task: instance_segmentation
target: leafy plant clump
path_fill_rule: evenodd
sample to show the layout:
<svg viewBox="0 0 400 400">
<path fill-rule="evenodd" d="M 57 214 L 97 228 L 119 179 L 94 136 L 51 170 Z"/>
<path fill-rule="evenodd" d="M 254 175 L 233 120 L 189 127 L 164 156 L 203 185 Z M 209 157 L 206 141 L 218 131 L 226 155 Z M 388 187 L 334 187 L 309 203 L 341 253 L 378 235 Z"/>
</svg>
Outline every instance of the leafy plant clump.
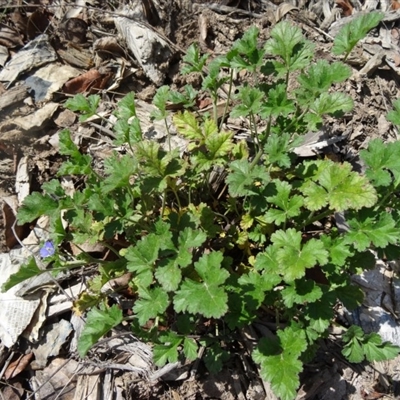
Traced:
<svg viewBox="0 0 400 400">
<path fill-rule="evenodd" d="M 89 289 L 75 304 L 75 312 L 87 312 L 87 322 L 79 342 L 79 353 L 83 358 L 99 338 L 124 320 L 129 321 L 136 335 L 154 343 L 154 358 L 157 366 L 183 358 L 196 359 L 200 345 L 206 347 L 204 360 L 210 371 L 217 371 L 229 356 L 228 348 L 222 345 L 237 337 L 236 333 L 256 320 L 267 321 L 276 328 L 276 338 L 262 338 L 253 353 L 254 361 L 261 365 L 261 375 L 282 399 L 293 399 L 299 386 L 299 375 L 305 362 L 314 356 L 320 338 L 326 338 L 335 315 L 334 306 L 341 301 L 349 310 L 361 304 L 363 292 L 351 283 L 350 275 L 375 266 L 371 248 L 391 259 L 400 255 L 399 203 L 397 193 L 400 185 L 399 142 L 387 144 L 375 139 L 360 155 L 366 166 L 366 174 L 355 172 L 350 164 L 334 162 L 328 159 L 301 160 L 292 152 L 305 132 L 319 129 L 325 115 L 338 116 L 351 110 L 354 102 L 348 95 L 330 89 L 350 77 L 351 69 L 343 63 L 314 60 L 314 47 L 297 28 L 284 21 L 272 29 L 270 39 L 260 49 L 257 28 L 249 29 L 227 54 L 210 61 L 193 44 L 184 59 L 184 72 L 201 74 L 203 92 L 208 93 L 213 103 L 211 115 L 196 114 L 197 91 L 189 85 L 180 93 L 163 86 L 153 100 L 157 109 L 152 118 L 164 121 L 169 133 L 171 128 L 167 108 L 168 103 L 180 104 L 182 110 L 173 115 L 173 127 L 188 144 L 183 154 L 171 145 L 171 133 L 164 146 L 145 137 L 136 113 L 134 95 L 130 93 L 120 101 L 115 111 L 118 121 L 114 126 L 117 145 L 125 145 L 125 155 L 116 153 L 104 162 L 104 172 L 95 170 L 91 156 L 81 153 L 67 130 L 60 132 L 60 153 L 68 157 L 57 175 L 75 177 L 79 183 L 73 195 L 68 195 L 57 178 L 43 185 L 43 193 L 34 192 L 26 198 L 18 214 L 19 224 L 31 222 L 42 215 L 50 215 L 52 250 L 46 259 L 56 272 L 81 265 L 98 264 L 98 275 L 89 281 Z M 376 334 L 365 335 L 356 327 L 351 327 L 345 335 L 343 353 L 352 362 L 387 359 L 398 354 L 398 347 L 382 342 Z M 135 300 L 131 316 L 125 316 L 117 305 L 111 305 L 102 288 L 108 281 L 130 272 L 129 293 Z M 250 132 L 248 140 L 236 140 L 233 133 L 221 128 L 221 122 L 229 111 L 231 117 L 245 117 Z M 100 97 L 79 95 L 67 102 L 66 107 L 81 112 L 84 119 L 96 114 Z M 24 279 L 42 272 L 33 257 L 5 286 L 5 290 Z M 109 250 L 109 257 L 99 259 L 81 249 L 86 242 L 100 243 Z M 247 72 L 249 80 L 232 96 L 233 70 Z M 344 213 L 349 229 L 343 232 L 336 228 L 334 215 L 339 212 Z M 229 98 L 221 113 L 217 103 L 222 88 Z M 73 258 L 68 251 L 70 242 L 83 251 Z M 400 119 L 397 108 L 390 117 Z"/>
</svg>

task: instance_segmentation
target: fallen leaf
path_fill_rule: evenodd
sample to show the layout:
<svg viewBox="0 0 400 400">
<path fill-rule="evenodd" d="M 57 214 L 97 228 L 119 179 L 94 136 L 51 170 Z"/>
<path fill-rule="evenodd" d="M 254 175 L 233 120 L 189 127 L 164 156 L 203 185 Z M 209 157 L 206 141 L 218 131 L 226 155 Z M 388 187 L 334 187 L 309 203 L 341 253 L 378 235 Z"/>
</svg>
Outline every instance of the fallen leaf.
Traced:
<svg viewBox="0 0 400 400">
<path fill-rule="evenodd" d="M 396 10 L 400 8 L 400 3 L 396 0 L 392 0 L 391 5 L 391 10 Z"/>
<path fill-rule="evenodd" d="M 2 396 L 4 399 L 11 400 L 20 400 L 25 397 L 24 396 L 25 391 L 22 386 L 23 385 L 19 382 L 15 382 L 12 386 L 4 386 L 1 391 Z"/>
<path fill-rule="evenodd" d="M 38 9 L 32 13 L 29 17 L 26 26 L 26 35 L 30 41 L 43 33 L 45 33 L 50 23 L 50 19 L 51 15 L 46 10 L 42 9 Z"/>
<path fill-rule="evenodd" d="M 109 72 L 102 74 L 98 69 L 91 69 L 85 73 L 68 81 L 64 86 L 63 91 L 68 94 L 74 94 L 88 92 L 92 93 L 96 91 L 104 89 L 113 73 Z"/>
<path fill-rule="evenodd" d="M 88 28 L 88 24 L 84 20 L 80 18 L 69 18 L 63 25 L 61 29 L 64 34 L 65 39 L 75 44 L 81 44 L 86 43 L 87 39 L 86 36 Z"/>
<path fill-rule="evenodd" d="M 199 100 L 198 103 L 198 107 L 200 110 L 205 108 L 212 104 L 212 100 L 210 98 L 206 98 L 206 99 Z"/>
<path fill-rule="evenodd" d="M 25 369 L 29 364 L 33 356 L 33 352 L 25 355 L 21 355 L 18 359 L 9 364 L 4 374 L 4 378 L 7 380 L 11 379 L 15 377 L 20 373 L 25 370 Z"/>
<path fill-rule="evenodd" d="M 2 23 L 0 23 L 0 44 L 8 48 L 14 48 L 19 46 L 23 46 L 23 42 L 22 38 L 17 29 L 14 28 L 6 25 Z"/>
<path fill-rule="evenodd" d="M 336 2 L 337 4 L 343 11 L 342 15 L 345 17 L 352 15 L 353 11 L 353 7 L 349 1 L 347 0 L 337 0 Z"/>
</svg>

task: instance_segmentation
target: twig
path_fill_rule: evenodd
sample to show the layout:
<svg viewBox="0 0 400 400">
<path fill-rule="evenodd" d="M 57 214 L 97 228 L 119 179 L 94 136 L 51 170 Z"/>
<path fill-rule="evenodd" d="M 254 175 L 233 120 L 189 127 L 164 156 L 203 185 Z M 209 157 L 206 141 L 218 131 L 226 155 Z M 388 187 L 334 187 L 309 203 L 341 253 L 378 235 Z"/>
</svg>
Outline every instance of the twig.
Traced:
<svg viewBox="0 0 400 400">
<path fill-rule="evenodd" d="M 208 4 L 197 4 L 196 2 L 195 6 L 201 8 L 207 8 L 212 10 L 218 12 L 230 15 L 234 14 L 238 14 L 243 15 L 254 18 L 261 18 L 264 16 L 261 14 L 256 13 L 249 11 L 248 11 L 234 7 L 226 6 L 214 3 Z"/>
<path fill-rule="evenodd" d="M 7 368 L 11 362 L 12 359 L 15 353 L 12 351 L 10 354 L 10 355 L 7 360 L 6 360 L 2 369 L 0 373 L 0 380 L 1 380 Z"/>
</svg>

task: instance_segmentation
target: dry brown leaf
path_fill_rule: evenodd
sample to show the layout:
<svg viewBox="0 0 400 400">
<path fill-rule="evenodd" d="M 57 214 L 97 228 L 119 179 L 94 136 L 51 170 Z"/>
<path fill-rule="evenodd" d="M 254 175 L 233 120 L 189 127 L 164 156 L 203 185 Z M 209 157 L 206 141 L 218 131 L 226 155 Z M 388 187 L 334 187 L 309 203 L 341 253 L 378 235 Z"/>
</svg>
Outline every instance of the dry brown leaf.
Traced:
<svg viewBox="0 0 400 400">
<path fill-rule="evenodd" d="M 146 18 L 150 25 L 155 26 L 159 25 L 160 21 L 161 21 L 157 10 L 152 0 L 142 0 L 142 2 L 143 12 Z"/>
<path fill-rule="evenodd" d="M 11 197 L 4 198 L 2 210 L 4 223 L 5 227 L 5 233 L 4 231 L 6 246 L 10 249 L 14 248 L 18 243 L 18 241 L 14 234 L 12 228 L 15 222 L 16 218 L 16 211 L 15 211 L 18 201 L 15 196 L 9 196 Z M 26 235 L 26 230 L 24 226 L 15 225 L 14 230 L 20 240 L 22 240 Z M 14 208 L 12 206 L 15 204 Z"/>
<path fill-rule="evenodd" d="M 343 10 L 342 15 L 342 16 L 346 17 L 352 15 L 353 11 L 353 7 L 349 1 L 350 0 L 337 0 L 336 2 L 339 7 Z"/>
<path fill-rule="evenodd" d="M 27 18 L 24 14 L 23 16 L 19 10 L 20 9 L 17 9 L 9 15 L 10 19 L 19 33 L 23 33 L 26 32 L 27 20 Z"/>
<path fill-rule="evenodd" d="M 94 92 L 105 88 L 109 80 L 113 74 L 110 72 L 102 74 L 96 69 L 92 69 L 77 77 L 72 79 L 65 84 L 63 89 L 64 93 L 70 94 L 74 94 L 88 92 Z"/>
<path fill-rule="evenodd" d="M 275 12 L 275 21 L 278 22 L 283 19 L 284 16 L 290 12 L 294 10 L 299 10 L 299 8 L 291 4 L 285 2 L 280 4 Z"/>
<path fill-rule="evenodd" d="M 18 359 L 11 363 L 9 365 L 4 374 L 4 378 L 7 380 L 11 379 L 15 377 L 20 373 L 24 371 L 25 369 L 29 364 L 33 356 L 33 352 L 25 355 L 21 355 Z"/>
<path fill-rule="evenodd" d="M 391 8 L 392 10 L 396 10 L 400 8 L 400 3 L 396 0 L 392 0 L 391 3 Z"/>
<path fill-rule="evenodd" d="M 206 17 L 204 14 L 200 14 L 198 18 L 198 22 L 200 34 L 200 41 L 204 43 L 206 42 L 208 30 L 208 22 Z"/>
<path fill-rule="evenodd" d="M 204 98 L 206 99 L 199 100 L 197 105 L 200 110 L 201 110 L 207 107 L 212 104 L 212 100 L 209 98 Z"/>
<path fill-rule="evenodd" d="M 99 52 L 105 53 L 109 55 L 117 56 L 120 55 L 124 56 L 125 55 L 125 51 L 124 50 L 119 43 L 116 37 L 103 37 L 99 39 L 93 44 L 93 47 L 94 51 Z"/>
<path fill-rule="evenodd" d="M 86 43 L 87 39 L 86 36 L 88 28 L 88 24 L 84 20 L 80 18 L 69 18 L 63 25 L 62 30 L 64 34 L 66 40 L 76 44 L 81 44 Z"/>
<path fill-rule="evenodd" d="M 392 57 L 396 67 L 398 67 L 400 64 L 400 54 L 396 53 L 392 55 Z"/>
<path fill-rule="evenodd" d="M 1 391 L 2 397 L 3 398 L 9 400 L 20 400 L 23 398 L 25 391 L 22 386 L 21 382 L 16 382 L 12 385 L 3 387 Z"/>
<path fill-rule="evenodd" d="M 23 46 L 23 42 L 22 37 L 16 29 L 1 23 L 0 26 L 0 45 L 2 45 L 8 48 L 12 48 L 20 46 Z"/>
<path fill-rule="evenodd" d="M 51 15 L 43 9 L 38 9 L 32 13 L 28 19 L 26 27 L 26 35 L 30 41 L 35 38 L 41 34 L 46 32 L 50 23 Z"/>
</svg>

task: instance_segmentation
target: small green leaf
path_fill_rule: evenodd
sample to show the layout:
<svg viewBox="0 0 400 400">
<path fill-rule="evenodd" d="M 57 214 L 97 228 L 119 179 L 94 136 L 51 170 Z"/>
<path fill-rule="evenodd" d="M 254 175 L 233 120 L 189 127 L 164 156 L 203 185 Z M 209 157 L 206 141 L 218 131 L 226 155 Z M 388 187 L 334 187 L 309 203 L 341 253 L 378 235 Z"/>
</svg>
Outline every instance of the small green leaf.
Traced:
<svg viewBox="0 0 400 400">
<path fill-rule="evenodd" d="M 363 361 L 365 357 L 360 341 L 356 339 L 353 339 L 343 348 L 342 353 L 349 361 L 355 363 L 359 363 Z"/>
<path fill-rule="evenodd" d="M 320 235 L 320 239 L 324 244 L 325 248 L 328 250 L 330 257 L 332 263 L 337 266 L 343 266 L 348 258 L 355 254 L 350 250 L 350 246 L 343 237 L 339 237 L 334 239 L 330 236 L 326 235 Z"/>
<path fill-rule="evenodd" d="M 177 260 L 173 259 L 168 261 L 166 265 L 161 265 L 157 267 L 155 274 L 156 279 L 161 285 L 165 291 L 175 291 L 177 290 L 182 279 L 182 273 L 180 269 L 177 264 Z M 191 262 L 191 254 L 189 254 L 189 261 L 187 265 Z"/>
<path fill-rule="evenodd" d="M 137 173 L 138 167 L 138 163 L 136 159 L 130 155 L 126 155 L 120 156 L 115 152 L 111 157 L 104 159 L 104 169 L 107 176 L 105 180 L 103 181 L 101 189 L 103 194 L 107 194 L 117 188 L 122 188 L 126 187 L 130 185 L 130 180 L 135 173 Z"/>
<path fill-rule="evenodd" d="M 231 173 L 227 176 L 226 181 L 229 186 L 229 194 L 234 197 L 245 196 L 251 194 L 257 194 L 257 187 L 261 185 L 266 185 L 269 181 L 269 175 L 266 168 L 260 165 L 255 165 L 253 168 L 247 160 L 235 160 L 230 165 Z"/>
<path fill-rule="evenodd" d="M 400 99 L 395 99 L 397 100 L 393 101 L 393 105 L 394 109 L 388 113 L 387 117 L 388 121 L 389 121 L 396 125 L 400 125 Z"/>
<path fill-rule="evenodd" d="M 163 314 L 168 306 L 169 302 L 168 294 L 160 287 L 157 287 L 153 289 L 139 288 L 139 299 L 135 301 L 135 306 L 134 304 L 133 310 L 136 314 L 138 318 L 140 325 L 144 325 L 151 319 Z"/>
<path fill-rule="evenodd" d="M 153 99 L 153 103 L 157 108 L 157 110 L 151 113 L 151 117 L 155 119 L 156 120 L 161 120 L 166 118 L 167 117 L 167 113 L 166 109 L 168 98 L 169 100 L 170 87 L 166 85 L 165 85 L 158 88 L 156 93 Z"/>
<path fill-rule="evenodd" d="M 276 346 L 270 346 L 270 341 L 262 338 L 253 355 L 254 360 L 261 365 L 261 374 L 262 378 L 271 383 L 272 391 L 283 400 L 293 400 L 296 396 L 297 390 L 300 384 L 299 375 L 303 368 L 302 364 L 299 358 L 301 354 L 307 347 L 307 343 L 304 332 L 295 330 L 290 327 L 277 332 L 279 339 L 281 350 L 278 355 L 273 355 L 271 351 L 276 351 Z"/>
<path fill-rule="evenodd" d="M 259 113 L 262 118 L 266 119 L 271 116 L 276 117 L 280 115 L 286 117 L 290 114 L 295 112 L 296 108 L 293 100 L 287 98 L 287 88 L 286 84 L 279 84 L 274 87 L 268 91 L 267 101 L 263 103 L 260 109 Z"/>
<path fill-rule="evenodd" d="M 195 360 L 197 357 L 198 346 L 195 340 L 194 339 L 185 337 L 184 340 L 183 347 L 183 351 L 187 359 L 191 360 Z"/>
<path fill-rule="evenodd" d="M 26 223 L 31 222 L 43 215 L 53 215 L 59 211 L 59 202 L 51 197 L 46 195 L 41 194 L 37 192 L 33 192 L 33 193 L 26 197 L 23 201 L 22 205 L 19 209 L 17 215 L 18 224 L 22 225 Z"/>
<path fill-rule="evenodd" d="M 352 50 L 359 41 L 365 37 L 370 30 L 377 26 L 382 19 L 383 19 L 385 14 L 381 12 L 368 11 L 362 15 L 358 16 L 349 23 L 343 26 L 335 37 L 334 44 L 332 48 L 332 52 L 337 55 L 345 54 L 347 58 L 347 56 Z"/>
<path fill-rule="evenodd" d="M 42 189 L 47 195 L 56 196 L 57 198 L 61 198 L 65 196 L 65 191 L 63 187 L 61 185 L 60 181 L 56 179 L 53 179 L 49 181 L 44 183 L 43 182 Z"/>
<path fill-rule="evenodd" d="M 280 167 L 285 168 L 289 168 L 291 165 L 291 161 L 290 152 L 294 147 L 294 143 L 291 142 L 291 135 L 286 132 L 281 134 L 273 133 L 270 134 L 264 147 L 264 150 L 267 162 L 271 164 L 276 164 Z"/>
<path fill-rule="evenodd" d="M 375 247 L 384 248 L 389 244 L 399 244 L 400 230 L 390 213 L 374 213 L 368 210 L 355 214 L 347 220 L 350 229 L 345 236 L 345 242 L 349 244 L 353 244 L 358 251 L 363 251 L 370 247 L 372 243 Z"/>
<path fill-rule="evenodd" d="M 293 217 L 300 215 L 301 211 L 300 210 L 303 205 L 303 197 L 296 195 L 291 195 L 292 187 L 288 182 L 278 180 L 274 180 L 273 182 L 277 191 L 277 194 L 273 196 L 267 197 L 268 202 L 275 205 L 280 209 L 274 209 L 270 208 L 265 215 L 265 220 L 269 223 L 276 223 L 278 226 Z"/>
<path fill-rule="evenodd" d="M 174 262 L 182 268 L 186 267 L 192 262 L 192 258 L 193 248 L 199 247 L 206 241 L 207 237 L 206 233 L 200 230 L 197 230 L 187 227 L 179 233 L 177 248 L 178 252 L 176 258 Z"/>
<path fill-rule="evenodd" d="M 21 265 L 19 271 L 9 276 L 6 282 L 2 286 L 1 291 L 7 291 L 16 285 L 28 279 L 39 275 L 45 272 L 39 268 L 34 257 L 31 257 L 27 263 Z"/>
<path fill-rule="evenodd" d="M 370 141 L 366 150 L 360 150 L 360 158 L 367 164 L 366 176 L 373 182 L 375 186 L 389 186 L 394 178 L 394 186 L 397 187 L 400 183 L 400 160 L 399 156 L 400 152 L 400 141 L 397 141 L 389 143 L 385 143 L 380 139 L 375 139 Z"/>
<path fill-rule="evenodd" d="M 330 93 L 324 92 L 311 104 L 310 109 L 320 116 L 327 114 L 333 114 L 337 112 L 347 112 L 352 110 L 354 106 L 353 100 L 349 95 L 339 92 Z"/>
<path fill-rule="evenodd" d="M 88 155 L 81 154 L 78 148 L 74 143 L 71 138 L 70 132 L 68 130 L 64 130 L 59 133 L 59 144 L 60 148 L 59 150 L 60 154 L 67 155 L 71 157 L 71 161 L 67 161 L 62 164 L 57 174 L 58 176 L 69 175 L 90 175 L 92 171 L 90 166 L 92 158 Z"/>
<path fill-rule="evenodd" d="M 229 154 L 233 148 L 233 144 L 232 139 L 233 137 L 233 133 L 227 132 L 222 131 L 208 136 L 205 141 L 206 149 L 211 153 L 209 158 L 216 161 L 221 158 Z"/>
<path fill-rule="evenodd" d="M 389 342 L 383 342 L 380 336 L 376 333 L 371 333 L 366 335 L 364 341 L 364 348 L 363 348 L 367 361 L 371 362 L 376 361 L 382 361 L 392 359 L 398 356 L 400 351 L 400 347 L 393 344 Z"/>
<path fill-rule="evenodd" d="M 139 285 L 145 288 L 149 287 L 153 280 L 153 272 L 160 248 L 160 240 L 158 236 L 154 234 L 149 234 L 137 242 L 135 246 L 129 246 L 126 251 L 125 256 L 128 261 L 127 266 L 128 270 L 136 273 L 135 279 L 137 279 Z"/>
<path fill-rule="evenodd" d="M 174 297 L 174 305 L 177 312 L 187 311 L 193 314 L 200 314 L 208 318 L 219 318 L 227 312 L 227 295 L 224 288 L 221 286 L 229 276 L 228 272 L 220 267 L 223 259 L 222 253 L 218 252 L 213 252 L 208 254 L 204 254 L 194 265 L 195 269 L 199 276 L 202 282 L 197 282 L 190 279 L 185 279 Z"/>
<path fill-rule="evenodd" d="M 273 68 L 277 73 L 279 77 L 285 77 L 286 73 L 291 71 L 300 70 L 308 66 L 310 63 L 314 53 L 314 45 L 310 42 L 304 39 L 301 31 L 298 27 L 294 26 L 287 22 L 283 21 L 275 25 L 271 32 L 271 38 L 266 42 L 265 51 L 269 54 L 281 57 L 283 62 L 272 62 Z M 269 72 L 262 69 L 263 72 Z"/>
<path fill-rule="evenodd" d="M 383 342 L 380 336 L 376 333 L 365 334 L 359 326 L 352 325 L 343 336 L 343 341 L 346 343 L 341 353 L 351 362 L 357 363 L 361 362 L 366 358 L 369 362 L 376 361 L 381 361 L 395 358 L 400 353 L 400 347 L 394 345 L 389 342 Z"/>
<path fill-rule="evenodd" d="M 272 246 L 276 248 L 277 261 L 280 263 L 281 273 L 285 282 L 290 283 L 297 279 L 302 278 L 305 274 L 305 269 L 314 267 L 318 263 L 322 265 L 326 264 L 328 260 L 328 253 L 321 242 L 315 239 L 311 239 L 302 246 L 302 236 L 300 232 L 292 228 L 285 231 L 279 230 L 271 235 Z"/>
<path fill-rule="evenodd" d="M 137 143 L 143 139 L 143 133 L 141 127 L 140 122 L 138 118 L 134 117 L 129 120 L 119 119 L 113 127 L 113 129 L 117 137 L 114 143 L 117 145 L 121 145 L 127 143 L 131 145 Z"/>
<path fill-rule="evenodd" d="M 322 297 L 322 290 L 314 281 L 302 279 L 295 281 L 291 284 L 283 289 L 281 293 L 285 306 L 289 308 L 293 307 L 293 305 L 297 305 L 314 302 Z"/>
<path fill-rule="evenodd" d="M 320 94 L 329 90 L 331 86 L 335 83 L 343 82 L 351 76 L 352 72 L 350 67 L 340 62 L 329 63 L 325 60 L 318 60 L 316 63 L 312 64 L 297 78 L 301 86 L 296 92 L 297 96 L 302 104 L 309 104 L 309 102 L 319 97 Z"/>
<path fill-rule="evenodd" d="M 309 168 L 313 166 L 317 167 L 313 177 L 305 182 L 300 189 L 305 198 L 304 202 L 307 208 L 312 211 L 316 211 L 326 206 L 335 211 L 342 211 L 352 209 L 358 210 L 364 207 L 371 207 L 376 203 L 377 199 L 376 191 L 365 177 L 353 171 L 350 163 L 345 162 L 341 164 L 328 160 L 321 160 L 304 164 Z"/>
<path fill-rule="evenodd" d="M 160 367 L 164 365 L 168 362 L 173 363 L 178 360 L 178 347 L 182 344 L 183 338 L 179 336 L 172 332 L 168 332 L 168 333 L 160 335 L 159 339 L 162 344 L 158 344 L 154 345 L 153 350 L 153 356 L 155 364 Z"/>
<path fill-rule="evenodd" d="M 181 74 L 187 74 L 192 72 L 196 72 L 201 73 L 203 69 L 208 58 L 208 54 L 200 56 L 199 47 L 195 44 L 191 44 L 187 50 L 186 55 L 183 57 L 183 61 L 186 65 L 181 70 Z"/>
<path fill-rule="evenodd" d="M 259 29 L 255 26 L 252 26 L 245 32 L 242 38 L 235 41 L 232 47 L 232 51 L 230 55 L 230 66 L 233 68 L 244 69 L 253 72 L 255 72 L 262 64 L 265 53 L 265 49 L 259 47 L 258 42 Z"/>
<path fill-rule="evenodd" d="M 183 105 L 184 108 L 189 108 L 194 106 L 198 95 L 198 91 L 194 89 L 192 85 L 185 85 L 183 89 L 185 93 L 181 93 L 176 91 L 170 90 L 169 96 L 169 100 L 174 104 L 179 104 Z"/>
<path fill-rule="evenodd" d="M 121 323 L 123 319 L 122 311 L 116 304 L 111 307 L 102 311 L 101 309 L 95 308 L 88 312 L 85 326 L 78 340 L 78 352 L 81 358 L 85 357 L 85 356 L 89 350 L 99 339 L 113 328 Z"/>
<path fill-rule="evenodd" d="M 91 95 L 86 98 L 81 94 L 77 94 L 72 98 L 68 99 L 65 104 L 65 107 L 72 111 L 78 111 L 82 114 L 79 119 L 81 123 L 85 121 L 89 118 L 96 114 L 97 110 L 100 100 L 100 95 Z"/>
<path fill-rule="evenodd" d="M 178 113 L 173 116 L 173 120 L 179 134 L 183 136 L 188 139 L 198 141 L 203 145 L 205 138 L 203 134 L 203 131 L 199 123 L 196 119 L 195 115 L 185 110 L 184 113 Z"/>
<path fill-rule="evenodd" d="M 255 267 L 257 270 L 264 271 L 263 279 L 265 280 L 265 284 L 269 286 L 269 290 L 280 283 L 283 280 L 279 274 L 281 273 L 281 268 L 280 263 L 277 261 L 279 248 L 274 246 L 268 246 L 265 251 L 257 255 L 255 263 Z"/>
<path fill-rule="evenodd" d="M 131 91 L 120 100 L 117 105 L 117 110 L 116 108 L 115 114 L 118 118 L 126 121 L 132 117 L 136 117 L 136 112 L 135 99 L 134 92 Z"/>
<path fill-rule="evenodd" d="M 235 106 L 232 110 L 230 114 L 232 118 L 245 117 L 256 114 L 261 110 L 262 101 L 264 97 L 264 93 L 259 89 L 248 86 L 243 86 L 239 88 L 239 91 L 235 99 L 239 100 L 239 104 Z"/>
</svg>

